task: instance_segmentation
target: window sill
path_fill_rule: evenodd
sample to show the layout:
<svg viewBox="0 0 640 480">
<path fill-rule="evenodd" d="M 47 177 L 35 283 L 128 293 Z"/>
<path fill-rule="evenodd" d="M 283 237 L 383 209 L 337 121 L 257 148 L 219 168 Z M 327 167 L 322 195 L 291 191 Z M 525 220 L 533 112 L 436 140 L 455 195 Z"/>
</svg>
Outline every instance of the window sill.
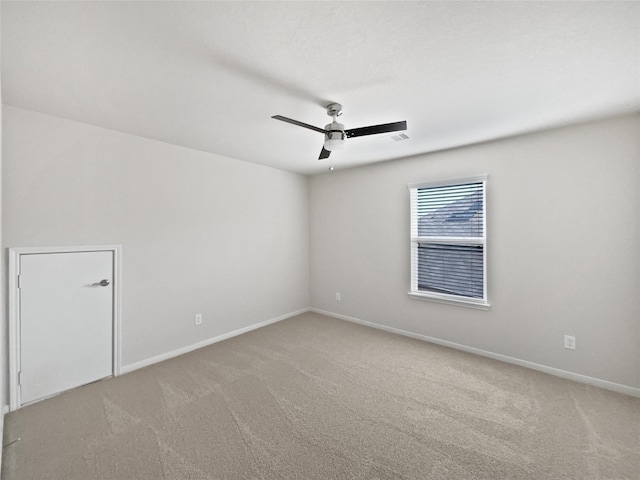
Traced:
<svg viewBox="0 0 640 480">
<path fill-rule="evenodd" d="M 483 300 L 463 299 L 448 295 L 429 294 L 425 293 L 412 292 L 408 292 L 409 299 L 410 298 L 423 301 L 428 301 L 453 305 L 469 308 L 483 310 L 490 310 L 490 304 Z"/>
</svg>

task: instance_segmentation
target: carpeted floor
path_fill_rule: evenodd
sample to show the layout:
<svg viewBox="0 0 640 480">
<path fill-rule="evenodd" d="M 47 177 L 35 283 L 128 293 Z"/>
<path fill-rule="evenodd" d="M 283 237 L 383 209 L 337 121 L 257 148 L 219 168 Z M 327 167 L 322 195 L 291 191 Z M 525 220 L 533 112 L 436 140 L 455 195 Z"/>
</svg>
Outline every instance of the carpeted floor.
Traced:
<svg viewBox="0 0 640 480">
<path fill-rule="evenodd" d="M 89 385 L 13 412 L 5 418 L 2 476 L 3 480 L 181 479 L 510 479 L 640 479 L 640 399 L 587 386 L 515 366 L 318 315 L 308 313 L 126 375 Z"/>
</svg>

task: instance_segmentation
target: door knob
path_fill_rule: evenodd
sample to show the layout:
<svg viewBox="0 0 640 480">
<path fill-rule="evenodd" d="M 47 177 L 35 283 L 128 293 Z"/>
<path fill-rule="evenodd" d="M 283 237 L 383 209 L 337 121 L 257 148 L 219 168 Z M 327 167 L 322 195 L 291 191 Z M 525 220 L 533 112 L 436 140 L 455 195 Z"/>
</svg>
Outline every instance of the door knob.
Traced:
<svg viewBox="0 0 640 480">
<path fill-rule="evenodd" d="M 99 282 L 99 285 L 105 287 L 103 286 L 108 286 L 110 284 L 109 280 L 105 279 L 104 279 Z"/>
</svg>

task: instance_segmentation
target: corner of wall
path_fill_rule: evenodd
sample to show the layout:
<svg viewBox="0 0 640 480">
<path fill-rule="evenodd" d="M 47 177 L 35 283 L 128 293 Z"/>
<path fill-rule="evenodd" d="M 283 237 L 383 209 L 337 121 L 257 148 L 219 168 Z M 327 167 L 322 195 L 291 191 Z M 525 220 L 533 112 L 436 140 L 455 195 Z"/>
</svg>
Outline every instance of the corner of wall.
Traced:
<svg viewBox="0 0 640 480">
<path fill-rule="evenodd" d="M 8 366 L 7 319 L 7 314 L 5 300 L 5 263 L 4 243 L 2 239 L 2 171 L 2 113 L 2 99 L 0 94 L 0 253 L 0 346 L 0 438 L 3 438 L 4 426 L 4 416 L 8 412 L 7 389 Z M 0 472 L 2 465 L 2 456 L 0 453 Z M 0 77 L 0 87 L 1 85 L 1 75 Z"/>
<path fill-rule="evenodd" d="M 0 92 L 0 252 L 3 252 L 0 256 L 0 287 L 0 390 L 0 407 L 3 417 L 8 405 L 7 397 L 8 359 L 7 327 L 8 329 L 5 289 L 6 279 L 5 267 L 6 263 L 5 258 L 4 244 L 2 232 L 2 163 L 3 141 L 2 133 L 3 129 L 3 124 L 2 119 L 3 115 L 2 106 L 2 98 Z M 0 88 L 1 86 L 1 76 L 0 78 Z"/>
</svg>

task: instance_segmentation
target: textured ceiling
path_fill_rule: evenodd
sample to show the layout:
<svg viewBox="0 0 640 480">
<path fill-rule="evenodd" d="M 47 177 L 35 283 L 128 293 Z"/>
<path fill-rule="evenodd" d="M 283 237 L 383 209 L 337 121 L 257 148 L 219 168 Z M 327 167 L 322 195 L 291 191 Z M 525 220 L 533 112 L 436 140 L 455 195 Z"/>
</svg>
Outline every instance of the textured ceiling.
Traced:
<svg viewBox="0 0 640 480">
<path fill-rule="evenodd" d="M 640 2 L 625 2 L 133 2 L 1 2 L 3 103 L 217 154 L 305 174 L 324 172 L 332 164 L 336 169 L 416 155 L 566 124 L 640 110 Z M 350 128 L 407 119 L 409 140 L 398 142 L 385 135 L 348 139 L 346 149 L 318 162 L 323 135 L 269 118 L 276 113 L 322 127 L 330 121 L 323 107 L 337 101 L 345 107 L 340 121 Z"/>
</svg>

